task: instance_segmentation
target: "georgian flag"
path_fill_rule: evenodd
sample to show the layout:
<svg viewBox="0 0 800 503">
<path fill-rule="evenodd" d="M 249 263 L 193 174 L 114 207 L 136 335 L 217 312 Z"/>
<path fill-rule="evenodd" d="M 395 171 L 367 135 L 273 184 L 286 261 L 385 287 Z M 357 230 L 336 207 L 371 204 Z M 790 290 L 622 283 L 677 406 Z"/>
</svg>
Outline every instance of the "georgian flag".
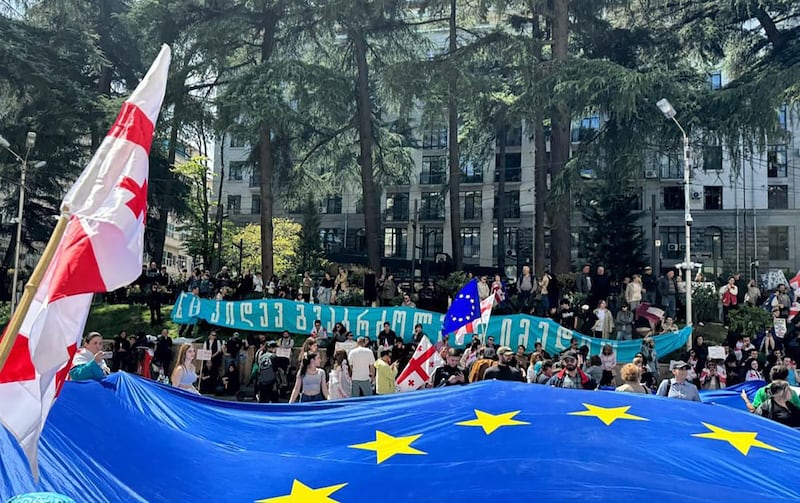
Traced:
<svg viewBox="0 0 800 503">
<path fill-rule="evenodd" d="M 69 220 L 52 260 L 45 272 L 14 341 L 7 363 L 0 371 L 0 403 L 13 405 L 0 407 L 0 420 L 19 442 L 29 460 L 33 474 L 38 478 L 37 443 L 50 409 L 68 374 L 72 358 L 80 345 L 93 294 L 111 291 L 131 283 L 141 274 L 147 198 L 148 158 L 154 130 L 164 96 L 170 59 L 170 49 L 164 45 L 147 74 L 122 108 L 115 122 L 97 151 L 62 202 L 62 212 Z"/>
<path fill-rule="evenodd" d="M 800 313 L 800 271 L 798 274 L 789 281 L 789 285 L 792 290 L 794 294 L 794 299 L 790 307 L 789 312 L 789 319 L 793 318 Z"/>
<path fill-rule="evenodd" d="M 422 387 L 428 383 L 436 368 L 440 366 L 438 354 L 435 347 L 431 342 L 427 336 L 423 336 L 409 362 L 400 375 L 396 378 L 397 392 L 410 391 L 418 389 Z"/>
</svg>

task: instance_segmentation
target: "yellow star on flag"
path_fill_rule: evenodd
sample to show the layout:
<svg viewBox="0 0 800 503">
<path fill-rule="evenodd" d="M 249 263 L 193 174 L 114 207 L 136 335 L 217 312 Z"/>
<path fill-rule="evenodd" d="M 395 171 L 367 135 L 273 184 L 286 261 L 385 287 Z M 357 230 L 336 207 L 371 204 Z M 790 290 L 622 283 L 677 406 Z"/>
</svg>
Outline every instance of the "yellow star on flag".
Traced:
<svg viewBox="0 0 800 503">
<path fill-rule="evenodd" d="M 411 444 L 422 436 L 421 434 L 401 437 L 395 437 L 387 434 L 381 431 L 376 431 L 376 437 L 374 441 L 358 444 L 348 446 L 348 447 L 358 449 L 376 451 L 377 465 L 397 454 L 422 455 L 427 453 L 412 447 Z"/>
<path fill-rule="evenodd" d="M 779 452 L 783 451 L 756 439 L 758 433 L 754 432 L 740 432 L 727 430 L 704 422 L 702 424 L 712 432 L 708 433 L 693 434 L 692 436 L 702 438 L 726 441 L 744 455 L 747 456 L 752 447 L 756 447 Z"/>
<path fill-rule="evenodd" d="M 292 486 L 291 493 L 287 495 L 265 499 L 257 500 L 256 503 L 340 503 L 329 496 L 347 485 L 347 483 L 339 484 L 313 489 L 294 478 Z"/>
<path fill-rule="evenodd" d="M 648 419 L 627 413 L 630 408 L 630 406 L 607 408 L 584 403 L 582 405 L 588 410 L 568 413 L 568 415 L 595 417 L 608 426 L 610 426 L 616 419 L 625 419 L 641 421 L 648 421 Z"/>
<path fill-rule="evenodd" d="M 483 428 L 484 432 L 488 435 L 503 426 L 526 425 L 530 423 L 512 419 L 521 411 L 514 411 L 495 415 L 474 408 L 476 419 L 469 420 L 456 423 L 456 425 L 467 426 L 479 426 Z"/>
</svg>

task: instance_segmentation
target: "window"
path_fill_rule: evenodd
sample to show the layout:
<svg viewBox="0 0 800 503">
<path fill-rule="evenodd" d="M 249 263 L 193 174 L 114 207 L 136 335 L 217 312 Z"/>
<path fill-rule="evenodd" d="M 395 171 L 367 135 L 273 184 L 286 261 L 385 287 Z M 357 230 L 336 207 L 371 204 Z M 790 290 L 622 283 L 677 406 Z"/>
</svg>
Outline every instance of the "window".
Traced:
<svg viewBox="0 0 800 503">
<path fill-rule="evenodd" d="M 682 259 L 685 251 L 685 226 L 666 226 L 660 227 L 662 244 L 661 247 L 661 253 L 663 258 L 671 260 L 674 259 Z"/>
<path fill-rule="evenodd" d="M 787 177 L 787 145 L 769 145 L 767 154 L 768 170 L 768 178 Z"/>
<path fill-rule="evenodd" d="M 573 127 L 571 133 L 571 140 L 573 143 L 586 142 L 592 139 L 600 128 L 600 117 L 597 115 L 593 115 L 582 119 L 577 125 L 577 127 Z"/>
<path fill-rule="evenodd" d="M 722 77 L 721 72 L 713 72 L 709 74 L 708 80 L 711 90 L 718 90 L 722 88 Z"/>
<path fill-rule="evenodd" d="M 246 146 L 246 140 L 243 138 L 234 136 L 230 136 L 230 147 L 233 148 L 242 148 Z"/>
<path fill-rule="evenodd" d="M 384 214 L 384 221 L 408 221 L 409 215 L 409 193 L 388 193 L 386 201 L 386 208 Z"/>
<path fill-rule="evenodd" d="M 788 230 L 788 226 L 768 226 L 769 244 L 769 260 L 789 260 L 789 250 L 788 245 L 789 239 Z"/>
<path fill-rule="evenodd" d="M 256 194 L 251 196 L 251 214 L 260 214 L 261 212 L 261 201 L 260 194 Z"/>
<path fill-rule="evenodd" d="M 518 247 L 518 227 L 505 227 L 503 234 L 504 237 L 503 242 L 503 248 L 506 258 L 516 258 Z M 497 258 L 498 230 L 495 226 L 493 229 L 493 257 Z"/>
<path fill-rule="evenodd" d="M 421 196 L 420 220 L 440 220 L 444 219 L 444 198 L 442 194 L 438 192 L 423 192 Z"/>
<path fill-rule="evenodd" d="M 426 129 L 423 133 L 422 140 L 422 148 L 428 150 L 440 150 L 447 149 L 448 145 L 448 131 L 447 127 L 442 125 L 443 126 L 437 126 Z"/>
<path fill-rule="evenodd" d="M 348 250 L 357 253 L 361 254 L 366 252 L 366 232 L 364 228 L 360 228 L 353 230 L 349 230 L 347 234 L 347 241 L 346 245 Z"/>
<path fill-rule="evenodd" d="M 519 182 L 521 179 L 521 153 L 507 153 L 505 156 L 505 182 Z M 496 154 L 495 163 L 495 181 L 499 180 L 500 156 Z"/>
<path fill-rule="evenodd" d="M 704 186 L 704 209 L 709 210 L 723 210 L 722 190 L 722 186 Z"/>
<path fill-rule="evenodd" d="M 176 227 L 174 222 L 170 221 L 167 222 L 166 231 L 166 237 L 174 238 L 176 234 Z"/>
<path fill-rule="evenodd" d="M 787 130 L 787 105 L 784 104 L 779 107 L 778 112 L 778 122 L 781 129 Z"/>
<path fill-rule="evenodd" d="M 722 238 L 723 234 L 721 229 L 717 227 L 707 227 L 704 232 L 705 248 L 710 254 L 710 258 L 713 260 L 719 260 L 723 258 Z"/>
<path fill-rule="evenodd" d="M 504 215 L 505 218 L 520 218 L 520 196 L 519 191 L 506 191 L 504 197 L 505 195 L 504 204 L 505 202 Z M 498 195 L 495 193 L 494 208 L 494 214 L 498 215 Z"/>
<path fill-rule="evenodd" d="M 355 207 L 355 214 L 363 214 L 364 212 L 364 206 L 363 199 L 364 198 L 360 197 L 356 200 Z"/>
<path fill-rule="evenodd" d="M 483 179 L 482 174 L 482 168 L 480 164 L 476 164 L 471 161 L 467 161 L 462 159 L 459 165 L 461 173 L 461 182 L 466 183 L 482 183 Z"/>
<path fill-rule="evenodd" d="M 461 235 L 463 246 L 463 257 L 466 259 L 476 259 L 480 258 L 480 229 L 476 227 L 461 228 Z"/>
<path fill-rule="evenodd" d="M 241 213 L 241 195 L 228 195 L 227 200 L 227 209 L 228 213 L 232 215 L 236 215 Z"/>
<path fill-rule="evenodd" d="M 461 193 L 461 197 L 463 208 L 462 217 L 466 220 L 471 220 L 480 219 L 482 214 L 481 210 L 482 198 L 482 191 L 467 191 Z"/>
<path fill-rule="evenodd" d="M 706 146 L 703 150 L 703 169 L 706 171 L 722 171 L 722 146 Z"/>
<path fill-rule="evenodd" d="M 431 228 L 423 227 L 422 238 L 422 248 L 423 258 L 433 259 L 437 253 L 441 253 L 443 250 L 443 229 L 439 228 Z"/>
<path fill-rule="evenodd" d="M 342 196 L 329 196 L 324 201 L 322 209 L 322 213 L 329 214 L 342 214 Z"/>
<path fill-rule="evenodd" d="M 788 185 L 769 185 L 768 190 L 768 209 L 788 209 Z"/>
<path fill-rule="evenodd" d="M 664 187 L 663 192 L 663 209 L 668 210 L 673 210 L 684 209 L 684 191 L 683 187 Z"/>
<path fill-rule="evenodd" d="M 249 181 L 249 187 L 259 187 L 260 185 L 260 171 L 259 173 L 256 169 L 252 169 L 250 174 Z"/>
<path fill-rule="evenodd" d="M 506 147 L 520 147 L 522 142 L 522 128 L 519 126 L 515 127 L 509 128 L 506 129 Z"/>
<path fill-rule="evenodd" d="M 241 181 L 243 178 L 243 174 L 245 167 L 246 162 L 239 161 L 229 162 L 229 180 L 234 181 Z"/>
<path fill-rule="evenodd" d="M 656 154 L 654 164 L 662 179 L 682 179 L 684 175 L 683 158 L 677 154 Z"/>
<path fill-rule="evenodd" d="M 384 231 L 384 257 L 396 257 L 405 258 L 407 247 L 407 229 L 401 228 L 386 228 Z"/>
<path fill-rule="evenodd" d="M 422 170 L 420 176 L 420 184 L 442 184 L 446 183 L 447 173 L 447 160 L 446 156 L 424 156 L 422 162 Z"/>
<path fill-rule="evenodd" d="M 320 238 L 324 249 L 327 253 L 341 251 L 342 245 L 342 241 L 341 237 L 342 229 L 334 228 L 325 228 L 320 230 Z"/>
</svg>

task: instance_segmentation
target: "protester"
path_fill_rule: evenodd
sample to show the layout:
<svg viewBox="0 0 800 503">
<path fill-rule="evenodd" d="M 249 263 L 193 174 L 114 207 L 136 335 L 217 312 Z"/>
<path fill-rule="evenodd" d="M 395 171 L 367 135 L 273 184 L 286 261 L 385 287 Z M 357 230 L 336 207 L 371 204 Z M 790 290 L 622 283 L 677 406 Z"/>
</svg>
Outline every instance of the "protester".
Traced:
<svg viewBox="0 0 800 503">
<path fill-rule="evenodd" d="M 656 394 L 660 396 L 698 402 L 700 401 L 699 393 L 695 385 L 687 381 L 687 377 L 689 366 L 685 361 L 678 361 L 673 363 L 672 368 L 673 378 L 662 381 Z"/>
<path fill-rule="evenodd" d="M 279 370 L 278 359 L 274 353 L 277 345 L 274 341 L 263 345 L 256 357 L 257 376 L 256 377 L 256 396 L 259 403 L 278 403 L 279 399 L 279 391 L 277 381 L 277 373 Z"/>
<path fill-rule="evenodd" d="M 330 400 L 350 398 L 352 391 L 352 384 L 351 371 L 347 357 L 347 351 L 340 349 L 335 351 L 333 359 L 334 361 L 333 368 L 330 374 L 329 392 Z"/>
<path fill-rule="evenodd" d="M 321 367 L 321 357 L 316 353 L 310 352 L 305 354 L 288 403 L 294 403 L 298 400 L 300 403 L 321 401 L 328 399 L 328 386 L 326 380 L 325 372 Z"/>
<path fill-rule="evenodd" d="M 641 372 L 640 367 L 632 363 L 628 363 L 623 366 L 620 372 L 621 377 L 623 381 L 623 384 L 616 388 L 615 391 L 622 392 L 644 394 L 649 394 L 648 389 L 640 383 L 641 379 Z"/>
<path fill-rule="evenodd" d="M 125 369 L 125 363 L 128 357 L 128 355 L 131 349 L 131 345 L 128 339 L 128 332 L 125 330 L 121 330 L 113 340 L 113 350 L 111 371 L 114 372 Z"/>
<path fill-rule="evenodd" d="M 171 382 L 173 386 L 189 391 L 196 394 L 200 394 L 194 386 L 194 384 L 197 380 L 197 376 L 194 365 L 195 351 L 194 347 L 190 344 L 182 344 L 178 352 L 177 364 L 171 375 Z"/>
<path fill-rule="evenodd" d="M 627 303 L 623 303 L 617 313 L 615 321 L 617 333 L 617 340 L 622 341 L 631 340 L 633 328 L 634 314 Z"/>
<path fill-rule="evenodd" d="M 573 351 L 568 351 L 562 354 L 562 360 L 563 368 L 557 373 L 552 376 L 548 382 L 549 385 L 554 387 L 576 389 L 595 389 L 598 385 L 578 367 L 578 355 Z"/>
<path fill-rule="evenodd" d="M 612 347 L 610 344 L 606 344 L 602 349 L 599 358 L 601 362 L 602 372 L 602 377 L 600 382 L 600 386 L 612 385 L 613 384 L 616 372 L 616 364 L 617 366 L 616 356 Z"/>
<path fill-rule="evenodd" d="M 355 397 L 364 396 L 372 396 L 372 391 L 371 382 L 374 378 L 375 374 L 375 360 L 374 355 L 371 350 L 367 348 L 368 340 L 364 337 L 357 338 L 357 347 L 351 350 L 348 355 L 348 359 L 352 367 L 352 385 L 351 396 Z"/>
<path fill-rule="evenodd" d="M 522 374 L 520 370 L 510 365 L 514 355 L 513 351 L 508 346 L 502 346 L 497 351 L 498 358 L 497 365 L 487 368 L 483 376 L 483 380 L 489 380 L 494 379 L 504 381 L 510 381 L 525 382 Z"/>
<path fill-rule="evenodd" d="M 440 387 L 466 384 L 467 380 L 464 370 L 459 367 L 460 358 L 456 349 L 450 348 L 447 353 L 446 364 L 436 369 L 432 379 L 432 387 Z"/>
<path fill-rule="evenodd" d="M 773 382 L 769 386 L 769 395 L 768 399 L 757 407 L 754 412 L 759 415 L 793 428 L 800 427 L 800 408 L 791 401 L 792 397 L 792 391 L 788 383 L 785 381 L 778 380 Z"/>
<path fill-rule="evenodd" d="M 397 362 L 392 363 L 391 358 L 391 349 L 385 349 L 380 352 L 380 357 L 375 363 L 375 390 L 377 395 L 395 393 L 396 389 L 395 381 L 398 373 L 397 366 Z"/>
<path fill-rule="evenodd" d="M 70 379 L 74 381 L 101 380 L 111 372 L 104 360 L 103 339 L 101 335 L 97 332 L 90 332 L 84 340 L 83 346 L 74 356 L 72 362 L 72 366 L 69 372 Z"/>
</svg>

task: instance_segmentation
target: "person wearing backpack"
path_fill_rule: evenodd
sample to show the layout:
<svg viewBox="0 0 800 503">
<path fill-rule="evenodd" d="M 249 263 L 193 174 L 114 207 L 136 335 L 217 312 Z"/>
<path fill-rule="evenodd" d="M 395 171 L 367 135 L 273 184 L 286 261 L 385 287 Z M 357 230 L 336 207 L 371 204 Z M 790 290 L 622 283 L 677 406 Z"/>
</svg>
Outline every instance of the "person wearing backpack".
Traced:
<svg viewBox="0 0 800 503">
<path fill-rule="evenodd" d="M 656 394 L 665 397 L 700 402 L 699 394 L 696 386 L 687 381 L 688 372 L 690 365 L 682 360 L 671 363 L 673 378 L 663 380 L 660 385 Z"/>
<path fill-rule="evenodd" d="M 269 346 L 260 351 L 257 360 L 258 369 L 256 379 L 256 393 L 259 403 L 278 403 L 279 394 L 276 384 L 277 378 L 276 371 L 275 356 L 273 352 L 277 343 L 271 342 Z"/>
</svg>

